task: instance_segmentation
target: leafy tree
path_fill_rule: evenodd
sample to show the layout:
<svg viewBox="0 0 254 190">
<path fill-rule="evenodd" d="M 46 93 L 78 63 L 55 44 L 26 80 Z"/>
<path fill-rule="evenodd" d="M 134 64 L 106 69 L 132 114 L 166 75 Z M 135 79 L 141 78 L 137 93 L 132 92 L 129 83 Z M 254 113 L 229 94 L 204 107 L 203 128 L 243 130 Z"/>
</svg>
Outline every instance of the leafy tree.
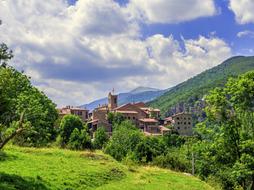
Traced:
<svg viewBox="0 0 254 190">
<path fill-rule="evenodd" d="M 85 129 L 81 130 L 81 131 L 77 128 L 75 128 L 72 132 L 70 136 L 70 138 L 68 142 L 68 148 L 75 150 L 78 150 L 91 149 L 92 147 L 91 139 L 89 135 Z"/>
<path fill-rule="evenodd" d="M 83 128 L 83 124 L 81 118 L 75 115 L 65 115 L 62 119 L 60 124 L 60 128 L 61 146 L 63 147 L 68 144 L 71 135 L 75 128 L 79 131 Z M 72 135 L 76 135 L 77 132 L 76 132 Z"/>
<path fill-rule="evenodd" d="M 100 149 L 108 142 L 109 138 L 104 127 L 99 127 L 95 133 L 94 142 L 93 140 L 93 145 L 95 149 Z"/>
<path fill-rule="evenodd" d="M 30 130 L 24 130 L 17 136 L 15 136 L 15 142 L 21 145 L 31 145 L 35 146 L 44 145 L 49 142 L 53 139 L 52 135 L 54 132 L 54 128 L 53 126 L 55 121 L 58 116 L 56 109 L 55 110 L 56 105 L 52 101 L 47 98 L 47 96 L 31 85 L 28 77 L 22 73 L 19 72 L 6 64 L 8 60 L 12 58 L 12 52 L 8 50 L 7 45 L 0 45 L 0 60 L 2 65 L 0 67 L 0 123 L 2 127 L 11 130 L 11 128 L 15 128 L 12 122 L 17 122 L 21 118 L 21 114 L 25 111 L 25 114 L 23 119 L 23 123 L 29 123 L 31 127 Z"/>
<path fill-rule="evenodd" d="M 10 51 L 6 44 L 2 43 L 0 45 L 0 65 L 1 67 L 5 67 L 7 66 L 7 62 L 11 59 L 13 58 L 13 53 L 11 49 Z"/>
<path fill-rule="evenodd" d="M 125 120 L 122 114 L 121 113 L 117 113 L 109 112 L 107 116 L 107 118 L 110 124 L 113 124 L 111 125 L 115 126 L 119 125 Z"/>
<path fill-rule="evenodd" d="M 147 163 L 153 161 L 154 158 L 164 153 L 166 149 L 165 145 L 161 138 L 155 137 L 145 137 L 138 143 L 134 151 L 134 154 L 136 158 L 139 162 L 142 162 Z"/>
<path fill-rule="evenodd" d="M 253 111 L 254 107 L 254 103 L 253 99 L 254 95 L 254 72 L 249 72 L 234 79 L 231 77 L 224 88 L 215 88 L 206 98 L 207 106 L 206 108 L 207 120 L 198 126 L 198 131 L 202 138 L 202 142 L 197 144 L 195 148 L 198 154 L 199 159 L 197 161 L 197 169 L 201 176 L 206 177 L 210 175 L 216 176 L 220 181 L 225 189 L 230 189 L 240 185 L 244 189 L 254 189 L 254 115 Z"/>
<path fill-rule="evenodd" d="M 133 152 L 137 145 L 141 140 L 142 139 L 142 135 L 140 131 L 136 129 L 136 127 L 129 121 L 123 121 L 113 132 L 112 137 L 106 147 L 105 150 L 106 153 L 109 154 L 117 160 L 120 161 L 125 157 L 126 157 L 128 153 Z"/>
</svg>

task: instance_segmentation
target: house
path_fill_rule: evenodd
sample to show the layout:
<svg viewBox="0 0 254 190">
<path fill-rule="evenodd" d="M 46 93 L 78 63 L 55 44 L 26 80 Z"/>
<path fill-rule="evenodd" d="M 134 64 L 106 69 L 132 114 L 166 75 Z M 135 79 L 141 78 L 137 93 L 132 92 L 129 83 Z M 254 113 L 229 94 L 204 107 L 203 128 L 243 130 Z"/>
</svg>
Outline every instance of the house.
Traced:
<svg viewBox="0 0 254 190">
<path fill-rule="evenodd" d="M 187 136 L 191 136 L 193 131 L 193 123 L 192 114 L 183 112 L 182 112 L 180 113 L 179 113 L 167 118 L 165 118 L 164 122 L 164 126 L 166 126 L 171 125 L 173 130 L 179 133 L 179 135 Z"/>
<path fill-rule="evenodd" d="M 122 114 L 124 118 L 129 120 L 138 128 L 147 135 L 161 135 L 165 134 L 170 131 L 170 130 L 163 126 L 159 125 L 158 118 L 159 120 L 160 114 L 160 110 L 147 107 L 146 106 L 143 102 L 133 103 L 129 103 L 119 106 L 118 105 L 118 99 L 117 95 L 114 95 L 110 92 L 108 95 L 108 104 L 106 105 L 100 106 L 94 110 L 93 109 L 92 115 L 89 121 L 88 122 L 89 127 L 93 133 L 94 132 L 95 132 L 100 125 L 104 127 L 105 127 L 106 131 L 110 134 L 112 133 L 112 127 L 110 123 L 109 123 L 107 119 L 107 115 L 109 112 L 118 113 Z"/>
<path fill-rule="evenodd" d="M 89 118 L 88 114 L 89 112 L 89 110 L 81 108 L 69 106 L 66 106 L 66 107 L 59 109 L 59 113 L 60 117 L 62 117 L 66 115 L 71 114 L 79 116 L 82 120 L 83 122 L 87 122 Z"/>
</svg>

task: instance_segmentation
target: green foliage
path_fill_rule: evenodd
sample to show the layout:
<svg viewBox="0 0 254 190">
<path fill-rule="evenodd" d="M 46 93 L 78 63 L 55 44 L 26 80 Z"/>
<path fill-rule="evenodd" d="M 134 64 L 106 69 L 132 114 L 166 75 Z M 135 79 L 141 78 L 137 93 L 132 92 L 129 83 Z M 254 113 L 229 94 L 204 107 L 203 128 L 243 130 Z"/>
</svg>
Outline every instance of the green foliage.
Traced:
<svg viewBox="0 0 254 190">
<path fill-rule="evenodd" d="M 117 113 L 109 112 L 107 116 L 109 123 L 113 125 L 114 126 L 120 125 L 125 119 L 124 118 L 122 114 L 121 113 Z"/>
<path fill-rule="evenodd" d="M 0 154 L 0 190 L 17 189 L 42 189 L 48 189 L 52 190 L 59 189 L 71 190 L 75 189 L 79 190 L 83 189 L 90 190 L 96 189 L 101 190 L 141 190 L 139 189 L 152 190 L 156 189 L 165 190 L 213 190 L 211 187 L 197 178 L 180 173 L 170 171 L 154 167 L 144 167 L 136 165 L 135 170 L 131 170 L 121 163 L 117 162 L 110 157 L 100 152 L 82 151 L 73 151 L 64 149 L 52 148 L 24 148 L 13 146 L 6 146 L 5 149 L 4 155 Z"/>
<path fill-rule="evenodd" d="M 227 60 L 221 64 L 198 75 L 174 87 L 164 94 L 153 101 L 149 103 L 150 106 L 160 108 L 162 114 L 167 115 L 171 108 L 180 104 L 184 104 L 186 108 L 190 107 L 194 107 L 198 100 L 202 99 L 204 95 L 205 95 L 212 89 L 216 87 L 222 86 L 226 83 L 227 79 L 231 76 L 237 76 L 246 72 L 254 69 L 254 57 L 248 57 L 238 56 Z"/>
<path fill-rule="evenodd" d="M 2 43 L 0 45 L 0 66 L 2 67 L 6 67 L 9 60 L 13 58 L 13 53 L 11 49 L 10 51 L 6 44 Z"/>
<path fill-rule="evenodd" d="M 132 122 L 127 121 L 123 121 L 113 132 L 112 137 L 105 148 L 105 152 L 115 158 L 116 160 L 121 161 L 128 153 L 133 152 L 136 147 L 137 144 L 141 141 L 142 137 L 142 136 L 141 132 L 137 130 L 135 126 L 130 123 Z"/>
<path fill-rule="evenodd" d="M 0 59 L 2 66 L 0 66 L 0 124 L 5 126 L 7 128 L 11 128 L 13 122 L 18 121 L 22 113 L 25 111 L 24 123 L 28 123 L 32 126 L 30 130 L 25 130 L 22 134 L 15 138 L 15 142 L 21 145 L 30 145 L 35 146 L 44 145 L 53 140 L 54 136 L 54 129 L 53 125 L 58 116 L 56 109 L 55 110 L 56 105 L 50 100 L 47 97 L 44 93 L 32 86 L 27 76 L 11 67 L 7 66 L 7 61 L 13 57 L 11 51 L 9 51 L 6 45 L 0 45 Z"/>
<path fill-rule="evenodd" d="M 77 128 L 75 128 L 72 132 L 70 136 L 70 138 L 68 142 L 68 148 L 72 149 L 73 150 L 78 150 L 91 149 L 92 147 L 91 139 L 89 135 L 86 131 L 85 129 L 81 130 L 81 131 Z"/>
<path fill-rule="evenodd" d="M 107 141 L 108 143 L 109 137 L 106 132 L 105 128 L 102 126 L 103 127 L 99 127 L 95 133 L 93 144 L 93 147 L 96 149 L 102 149 L 105 144 L 106 146 Z"/>
<path fill-rule="evenodd" d="M 63 147 L 68 144 L 71 135 L 75 128 L 79 131 L 83 128 L 83 124 L 81 118 L 75 115 L 65 115 L 62 119 L 60 124 L 60 128 L 61 146 Z"/>
<path fill-rule="evenodd" d="M 210 175 L 215 176 L 221 183 L 224 189 L 229 189 L 241 186 L 244 189 L 254 189 L 254 115 L 253 111 L 254 105 L 253 99 L 254 95 L 254 72 L 249 72 L 234 79 L 232 78 L 228 81 L 224 88 L 215 88 L 206 98 L 207 103 L 206 112 L 208 117 L 206 121 L 198 126 L 197 130 L 202 138 L 202 141 L 195 144 L 194 148 L 197 153 L 198 158 L 197 163 L 197 170 L 201 177 L 207 178 Z"/>
<path fill-rule="evenodd" d="M 190 159 L 187 157 L 188 153 L 186 147 L 181 147 L 183 148 L 170 148 L 165 155 L 161 155 L 155 158 L 153 162 L 153 164 L 158 166 L 161 167 L 170 169 L 183 172 L 190 172 L 191 170 L 191 166 Z"/>
<path fill-rule="evenodd" d="M 181 136 L 177 135 L 179 134 L 175 134 L 167 133 L 169 134 L 165 134 L 163 137 L 163 140 L 166 146 L 169 147 L 181 147 L 185 142 L 185 138 Z"/>
<path fill-rule="evenodd" d="M 158 156 L 163 154 L 165 151 L 166 147 L 161 138 L 155 137 L 144 137 L 137 145 L 134 151 L 134 155 L 136 159 L 140 162 L 147 163 L 153 161 L 154 158 Z"/>
</svg>

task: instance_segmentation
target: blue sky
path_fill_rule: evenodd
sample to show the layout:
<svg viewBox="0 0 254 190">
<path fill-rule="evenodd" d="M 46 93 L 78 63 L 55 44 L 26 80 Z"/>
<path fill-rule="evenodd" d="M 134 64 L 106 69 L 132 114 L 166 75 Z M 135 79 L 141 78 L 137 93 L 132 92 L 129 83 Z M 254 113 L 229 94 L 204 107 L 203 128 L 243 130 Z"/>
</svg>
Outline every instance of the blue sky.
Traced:
<svg viewBox="0 0 254 190">
<path fill-rule="evenodd" d="M 45 92 L 58 106 L 83 104 L 104 96 L 113 88 L 118 92 L 128 91 L 139 86 L 148 86 L 162 89 L 171 87 L 205 70 L 215 66 L 231 56 L 240 55 L 254 55 L 254 0 L 248 0 L 143 0 L 50 0 L 46 1 L 28 0 L 20 1 L 10 0 L 8 1 L 0 1 L 0 19 L 4 22 L 0 27 L 0 41 L 5 43 L 14 51 L 15 57 L 11 64 L 19 70 L 24 70 L 27 75 L 31 76 L 34 85 Z"/>
</svg>

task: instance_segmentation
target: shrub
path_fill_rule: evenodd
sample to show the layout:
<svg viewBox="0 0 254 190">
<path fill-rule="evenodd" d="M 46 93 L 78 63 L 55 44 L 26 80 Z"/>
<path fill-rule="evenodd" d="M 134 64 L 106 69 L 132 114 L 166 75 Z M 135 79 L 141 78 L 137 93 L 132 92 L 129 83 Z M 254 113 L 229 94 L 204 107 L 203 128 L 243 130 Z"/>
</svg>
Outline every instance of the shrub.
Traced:
<svg viewBox="0 0 254 190">
<path fill-rule="evenodd" d="M 72 133 L 71 132 L 70 138 L 68 142 L 68 148 L 72 149 L 73 150 L 78 150 L 91 149 L 92 147 L 91 139 L 89 135 L 86 131 L 85 129 L 84 129 L 80 131 L 79 129 L 75 128 Z"/>
<path fill-rule="evenodd" d="M 142 139 L 143 136 L 142 135 L 140 131 L 136 129 L 136 127 L 132 125 L 129 121 L 125 121 L 121 123 L 113 132 L 112 138 L 110 140 L 105 149 L 105 153 L 109 154 L 117 160 L 120 161 L 130 152 L 134 151 L 137 145 Z"/>
<path fill-rule="evenodd" d="M 93 143 L 93 147 L 96 149 L 100 149 L 108 142 L 109 138 L 104 127 L 100 127 L 100 129 L 99 127 L 95 133 L 95 135 Z"/>
<path fill-rule="evenodd" d="M 67 144 L 74 129 L 77 128 L 79 130 L 81 130 L 83 128 L 83 124 L 81 119 L 77 116 L 73 115 L 67 115 L 63 117 L 60 124 L 60 128 L 61 146 L 63 147 Z"/>
</svg>

